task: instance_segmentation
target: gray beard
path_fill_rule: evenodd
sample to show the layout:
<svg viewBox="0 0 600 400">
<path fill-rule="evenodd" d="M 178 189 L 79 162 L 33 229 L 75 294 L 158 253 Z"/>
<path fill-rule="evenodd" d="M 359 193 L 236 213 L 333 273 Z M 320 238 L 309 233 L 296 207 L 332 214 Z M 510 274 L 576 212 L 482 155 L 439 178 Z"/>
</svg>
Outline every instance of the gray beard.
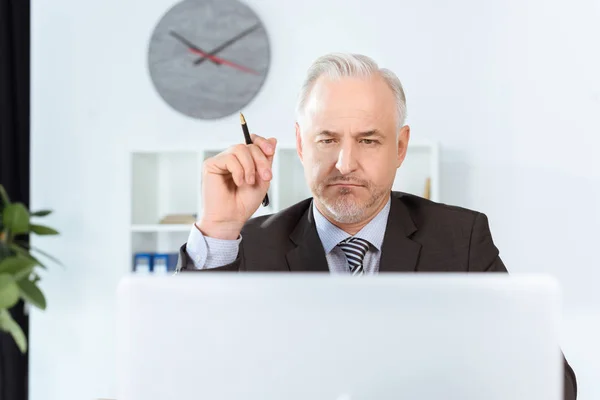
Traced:
<svg viewBox="0 0 600 400">
<path fill-rule="evenodd" d="M 366 219 L 369 214 L 369 210 L 385 195 L 385 191 L 381 190 L 374 190 L 371 185 L 367 186 L 371 195 L 367 201 L 362 204 L 351 199 L 351 189 L 341 188 L 336 197 L 331 200 L 323 197 L 324 185 L 319 185 L 314 192 L 318 200 L 323 206 L 330 217 L 337 222 L 343 224 L 349 224 L 358 223 Z"/>
</svg>

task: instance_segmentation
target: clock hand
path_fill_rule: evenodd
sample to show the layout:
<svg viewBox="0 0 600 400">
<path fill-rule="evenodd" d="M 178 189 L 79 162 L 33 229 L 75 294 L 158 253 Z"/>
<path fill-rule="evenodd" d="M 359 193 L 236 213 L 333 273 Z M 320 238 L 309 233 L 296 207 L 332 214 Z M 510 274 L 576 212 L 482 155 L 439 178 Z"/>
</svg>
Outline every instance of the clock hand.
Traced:
<svg viewBox="0 0 600 400">
<path fill-rule="evenodd" d="M 211 55 L 203 51 L 196 49 L 190 49 L 191 52 L 195 53 L 207 58 L 212 59 L 221 64 L 228 65 L 232 67 L 241 71 L 258 75 L 258 72 L 230 61 L 217 57 Z"/>
<path fill-rule="evenodd" d="M 217 54 L 234 43 L 241 39 L 260 27 L 260 24 L 256 24 L 235 36 L 221 45 L 210 51 L 207 56 L 197 59 L 193 64 L 197 65 L 205 61 L 209 56 L 213 56 Z"/>
<path fill-rule="evenodd" d="M 205 55 L 205 52 L 201 49 L 174 31 L 170 29 L 169 34 L 187 47 L 190 51 L 204 53 Z M 209 57 L 209 60 L 218 65 L 222 64 L 214 57 Z"/>
<path fill-rule="evenodd" d="M 258 72 L 230 61 L 215 56 L 207 53 L 184 38 L 180 35 L 173 31 L 169 31 L 171 35 L 182 43 L 193 53 L 201 55 L 203 59 L 208 59 L 217 65 L 225 64 L 244 72 L 246 72 L 254 74 L 258 74 Z"/>
</svg>

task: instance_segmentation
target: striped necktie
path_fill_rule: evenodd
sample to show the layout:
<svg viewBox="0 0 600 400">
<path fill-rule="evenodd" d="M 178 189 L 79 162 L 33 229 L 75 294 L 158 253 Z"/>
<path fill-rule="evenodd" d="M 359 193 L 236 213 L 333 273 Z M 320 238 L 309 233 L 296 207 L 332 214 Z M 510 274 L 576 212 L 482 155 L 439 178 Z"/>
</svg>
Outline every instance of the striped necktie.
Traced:
<svg viewBox="0 0 600 400">
<path fill-rule="evenodd" d="M 369 247 L 369 242 L 363 239 L 354 237 L 350 237 L 337 244 L 342 250 L 345 253 L 350 270 L 353 275 L 359 276 L 364 274 L 363 261 L 365 255 Z"/>
</svg>

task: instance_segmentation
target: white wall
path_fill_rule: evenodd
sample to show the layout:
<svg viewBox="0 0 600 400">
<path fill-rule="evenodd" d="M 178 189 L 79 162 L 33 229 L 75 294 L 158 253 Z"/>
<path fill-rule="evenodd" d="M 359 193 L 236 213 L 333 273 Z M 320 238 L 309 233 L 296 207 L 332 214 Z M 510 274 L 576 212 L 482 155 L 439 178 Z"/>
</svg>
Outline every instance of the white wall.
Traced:
<svg viewBox="0 0 600 400">
<path fill-rule="evenodd" d="M 398 73 L 405 85 L 413 137 L 440 141 L 442 164 L 442 198 L 448 202 L 487 212 L 495 239 L 511 272 L 550 272 L 564 283 L 567 325 L 563 349 L 578 374 L 581 400 L 600 399 L 600 385 L 593 380 L 600 375 L 600 268 L 597 250 L 600 243 L 600 86 L 600 53 L 598 49 L 600 6 L 599 0 L 419 1 L 252 0 L 253 4 L 272 37 L 272 67 L 262 93 L 244 112 L 257 132 L 287 141 L 293 138 L 293 102 L 304 71 L 314 57 L 333 50 L 364 52 Z M 34 1 L 32 7 L 32 206 L 56 209 L 51 222 L 63 235 L 36 243 L 59 257 L 67 266 L 52 268 L 42 282 L 50 305 L 45 313 L 33 311 L 31 331 L 31 400 L 75 400 L 114 396 L 114 291 L 122 272 L 128 269 L 129 219 L 128 153 L 129 149 L 194 146 L 217 137 L 231 143 L 240 141 L 237 116 L 215 122 L 197 122 L 174 113 L 155 95 L 146 71 L 146 44 L 154 23 L 173 2 L 169 0 Z"/>
</svg>

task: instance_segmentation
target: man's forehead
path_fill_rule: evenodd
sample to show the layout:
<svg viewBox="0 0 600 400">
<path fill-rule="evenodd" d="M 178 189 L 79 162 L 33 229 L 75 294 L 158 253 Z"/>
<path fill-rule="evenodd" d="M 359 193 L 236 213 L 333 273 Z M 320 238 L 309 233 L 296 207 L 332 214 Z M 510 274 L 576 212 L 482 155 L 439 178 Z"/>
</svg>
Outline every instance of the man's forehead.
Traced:
<svg viewBox="0 0 600 400">
<path fill-rule="evenodd" d="M 359 109 L 331 109 L 326 112 L 315 112 L 306 115 L 307 122 L 315 129 L 337 131 L 337 130 L 356 129 L 362 130 L 365 129 L 373 129 L 386 123 L 386 116 L 380 112 L 374 113 Z"/>
<path fill-rule="evenodd" d="M 304 125 L 312 131 L 319 130 L 326 130 L 338 132 L 344 132 L 365 131 L 375 129 L 384 130 L 395 124 L 395 115 L 392 110 L 387 110 L 383 107 L 365 107 L 353 106 L 346 103 L 342 105 L 333 103 L 321 106 L 308 108 L 304 114 Z"/>
<path fill-rule="evenodd" d="M 391 99 L 390 95 L 391 91 L 385 84 L 381 77 L 364 78 L 343 77 L 334 79 L 324 76 L 317 79 L 310 92 L 309 97 L 309 101 L 324 102 L 331 102 L 337 100 L 368 100 L 372 101 L 372 99 L 387 100 Z"/>
<path fill-rule="evenodd" d="M 313 87 L 306 102 L 304 112 L 306 117 L 316 120 L 324 118 L 328 119 L 335 118 L 343 119 L 348 118 L 363 118 L 379 119 L 382 115 L 395 113 L 395 101 L 390 89 L 379 78 L 351 78 L 331 79 L 321 76 Z"/>
</svg>

